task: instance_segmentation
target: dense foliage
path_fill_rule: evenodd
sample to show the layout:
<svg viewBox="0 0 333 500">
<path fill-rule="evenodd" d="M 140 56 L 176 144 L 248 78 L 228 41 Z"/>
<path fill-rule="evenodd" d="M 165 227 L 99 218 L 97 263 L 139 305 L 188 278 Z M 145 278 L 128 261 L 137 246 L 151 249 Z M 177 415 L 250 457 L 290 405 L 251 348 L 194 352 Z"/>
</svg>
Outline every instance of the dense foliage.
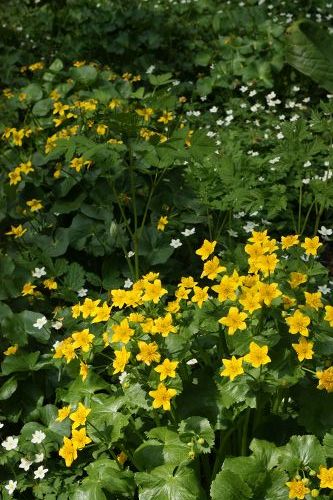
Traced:
<svg viewBox="0 0 333 500">
<path fill-rule="evenodd" d="M 293 2 L 186 0 L 129 1 L 101 0 L 13 0 L 4 10 L 0 28 L 1 65 L 0 126 L 0 334 L 1 338 L 0 409 L 0 498 L 80 499 L 242 499 L 333 498 L 333 319 L 332 282 L 333 151 L 333 44 L 332 33 L 333 5 L 325 1 Z"/>
</svg>

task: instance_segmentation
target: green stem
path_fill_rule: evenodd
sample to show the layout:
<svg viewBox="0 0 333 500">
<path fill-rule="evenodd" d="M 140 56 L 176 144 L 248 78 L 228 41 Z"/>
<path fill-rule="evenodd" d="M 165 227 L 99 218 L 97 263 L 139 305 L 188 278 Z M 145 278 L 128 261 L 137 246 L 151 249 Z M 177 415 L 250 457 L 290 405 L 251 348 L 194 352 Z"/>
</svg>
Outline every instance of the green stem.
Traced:
<svg viewBox="0 0 333 500">
<path fill-rule="evenodd" d="M 298 216 L 298 220 L 297 233 L 300 234 L 301 228 L 301 222 L 302 204 L 302 191 L 303 185 L 301 180 L 299 192 L 299 199 Z"/>
<path fill-rule="evenodd" d="M 219 448 L 216 454 L 216 457 L 212 472 L 211 479 L 213 480 L 219 471 L 222 465 L 224 458 L 224 451 L 229 438 L 233 432 L 234 431 L 234 427 L 230 427 L 221 438 Z M 221 433 L 222 435 L 222 430 Z"/>
<path fill-rule="evenodd" d="M 245 456 L 247 455 L 248 445 L 248 431 L 251 409 L 249 408 L 246 412 L 245 418 L 244 420 L 242 436 L 241 441 L 241 456 Z"/>
<path fill-rule="evenodd" d="M 133 245 L 134 251 L 134 257 L 135 277 L 136 281 L 139 277 L 139 259 L 138 252 L 139 246 L 138 223 L 138 219 L 136 199 L 136 195 L 135 176 L 133 161 L 133 154 L 131 146 L 129 144 L 129 170 L 130 178 L 131 194 L 133 211 L 134 223 L 134 232 L 132 236 Z"/>
</svg>

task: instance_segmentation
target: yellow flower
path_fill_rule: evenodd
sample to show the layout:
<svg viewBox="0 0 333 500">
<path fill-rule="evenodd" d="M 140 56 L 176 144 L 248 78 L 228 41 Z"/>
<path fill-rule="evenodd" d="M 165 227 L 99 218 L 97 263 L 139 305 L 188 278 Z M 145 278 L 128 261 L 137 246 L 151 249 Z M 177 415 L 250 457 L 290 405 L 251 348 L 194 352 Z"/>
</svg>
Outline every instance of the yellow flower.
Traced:
<svg viewBox="0 0 333 500">
<path fill-rule="evenodd" d="M 114 369 L 113 374 L 120 373 L 118 372 L 123 372 L 125 369 L 126 364 L 127 364 L 130 357 L 130 352 L 126 351 L 126 347 L 122 347 L 121 351 L 115 351 L 115 359 L 113 362 L 113 367 Z"/>
<path fill-rule="evenodd" d="M 85 160 L 81 157 L 79 158 L 73 158 L 70 163 L 70 167 L 75 169 L 77 171 L 75 172 L 80 172 L 83 167 L 85 166 L 89 166 L 91 165 L 91 161 L 87 160 Z"/>
<path fill-rule="evenodd" d="M 9 346 L 3 353 L 5 356 L 9 356 L 13 355 L 17 352 L 18 348 L 18 344 L 14 344 L 16 345 Z"/>
<path fill-rule="evenodd" d="M 307 328 L 311 321 L 309 317 L 303 314 L 300 310 L 296 310 L 294 314 L 286 319 L 286 323 L 287 323 L 289 327 L 289 331 L 291 334 L 295 334 L 299 333 L 304 336 L 306 337 L 309 335 L 308 330 L 308 328 Z"/>
<path fill-rule="evenodd" d="M 295 305 L 297 300 L 291 297 L 283 294 L 282 299 L 284 307 L 285 310 L 289 309 Z"/>
<path fill-rule="evenodd" d="M 56 419 L 56 420 L 60 422 L 64 420 L 64 419 L 68 417 L 71 411 L 71 406 L 69 405 L 57 410 L 58 411 L 58 415 Z"/>
<path fill-rule="evenodd" d="M 125 305 L 127 296 L 126 291 L 127 290 L 121 289 L 114 289 L 116 290 L 112 290 L 111 293 L 113 303 L 112 305 L 121 309 Z"/>
<path fill-rule="evenodd" d="M 34 295 L 34 290 L 36 287 L 36 285 L 32 285 L 30 281 L 29 283 L 26 283 L 23 287 L 22 292 L 21 292 L 23 296 L 30 295 Z"/>
<path fill-rule="evenodd" d="M 77 304 L 76 304 L 71 307 L 72 317 L 75 319 L 79 317 L 81 313 L 81 304 L 79 303 Z"/>
<path fill-rule="evenodd" d="M 181 280 L 180 284 L 177 286 L 180 287 L 188 288 L 190 289 L 197 285 L 197 282 L 195 282 L 193 277 L 191 276 L 187 277 L 182 277 Z"/>
<path fill-rule="evenodd" d="M 181 286 L 179 286 L 175 293 L 175 295 L 178 301 L 183 300 L 187 300 L 190 292 L 190 289 L 187 289 Z"/>
<path fill-rule="evenodd" d="M 197 250 L 196 249 L 196 254 L 200 256 L 203 261 L 207 260 L 209 256 L 213 253 L 217 242 L 215 241 L 211 242 L 205 239 L 204 242 L 201 247 Z"/>
<path fill-rule="evenodd" d="M 241 313 L 237 307 L 231 307 L 228 312 L 227 316 L 223 317 L 218 320 L 220 324 L 228 327 L 228 335 L 232 335 L 238 330 L 245 330 L 247 326 L 245 320 L 248 316 L 246 313 L 242 312 Z"/>
<path fill-rule="evenodd" d="M 262 307 L 260 303 L 260 297 L 259 293 L 252 291 L 252 289 L 249 289 L 249 291 L 242 293 L 242 294 L 239 299 L 240 304 L 243 306 L 244 310 L 250 313 L 251 314 L 256 310 Z"/>
<path fill-rule="evenodd" d="M 161 407 L 162 406 L 165 411 L 169 411 L 171 407 L 170 402 L 171 398 L 175 396 L 178 392 L 174 389 L 169 389 L 162 383 L 160 383 L 155 391 L 150 391 L 149 394 L 152 398 L 154 398 L 153 404 L 153 408 L 156 409 Z"/>
<path fill-rule="evenodd" d="M 107 125 L 103 124 L 99 124 L 96 129 L 97 134 L 100 135 L 105 135 L 107 131 L 108 127 Z"/>
<path fill-rule="evenodd" d="M 164 231 L 165 227 L 168 223 L 168 219 L 167 216 L 161 216 L 159 219 L 157 226 L 157 230 L 160 231 Z"/>
<path fill-rule="evenodd" d="M 58 285 L 56 281 L 55 280 L 50 278 L 51 279 L 45 279 L 43 282 L 44 287 L 50 290 L 52 290 L 57 289 Z"/>
<path fill-rule="evenodd" d="M 172 315 L 168 312 L 164 317 L 160 317 L 155 319 L 154 321 L 154 325 L 152 331 L 152 333 L 158 333 L 162 334 L 163 337 L 167 337 L 170 333 L 175 333 L 177 328 L 173 326 L 172 321 Z"/>
<path fill-rule="evenodd" d="M 158 346 L 155 342 L 149 343 L 144 342 L 139 340 L 138 345 L 140 351 L 136 356 L 137 361 L 141 361 L 144 363 L 148 366 L 153 362 L 159 362 L 160 360 L 160 355 L 158 351 Z"/>
<path fill-rule="evenodd" d="M 304 359 L 312 359 L 314 353 L 312 348 L 313 348 L 314 343 L 312 342 L 308 342 L 305 338 L 301 338 L 298 344 L 292 344 L 293 349 L 297 352 L 298 359 L 301 363 Z"/>
<path fill-rule="evenodd" d="M 162 115 L 158 120 L 158 122 L 160 122 L 166 124 L 174 119 L 174 116 L 172 112 L 164 111 Z"/>
<path fill-rule="evenodd" d="M 296 288 L 301 284 L 306 282 L 308 278 L 307 275 L 297 272 L 291 272 L 290 275 L 291 279 L 287 282 L 290 284 L 291 288 Z"/>
<path fill-rule="evenodd" d="M 73 64 L 74 67 L 81 67 L 85 65 L 86 63 L 86 61 L 75 61 Z"/>
<path fill-rule="evenodd" d="M 134 334 L 134 329 L 130 328 L 127 318 L 124 318 L 119 325 L 113 325 L 112 328 L 113 333 L 114 331 L 112 338 L 112 342 L 121 342 L 125 344 L 129 342 L 131 338 Z"/>
<path fill-rule="evenodd" d="M 197 303 L 198 307 L 201 308 L 204 302 L 208 300 L 208 291 L 209 287 L 207 286 L 202 288 L 198 286 L 195 286 L 193 290 L 194 291 L 194 295 L 192 296 L 191 300 L 193 303 Z"/>
<path fill-rule="evenodd" d="M 250 238 L 248 238 L 248 241 L 258 244 L 265 244 L 268 240 L 269 242 L 269 238 L 267 235 L 267 230 L 263 231 L 257 231 L 253 230 Z"/>
<path fill-rule="evenodd" d="M 301 244 L 301 247 L 305 249 L 305 253 L 308 255 L 312 255 L 316 257 L 318 248 L 322 245 L 319 240 L 319 236 L 316 236 L 312 238 L 305 238 L 305 242 Z"/>
<path fill-rule="evenodd" d="M 122 102 L 118 99 L 112 99 L 109 104 L 108 107 L 112 110 L 113 110 L 118 107 L 120 107 L 121 103 Z"/>
<path fill-rule="evenodd" d="M 331 366 L 331 367 L 323 371 L 317 371 L 316 374 L 319 381 L 317 388 L 321 390 L 325 388 L 328 393 L 333 392 L 333 366 Z"/>
<path fill-rule="evenodd" d="M 319 470 L 319 474 L 317 474 L 317 476 L 320 480 L 320 488 L 326 488 L 333 489 L 333 467 L 328 468 L 321 466 Z"/>
<path fill-rule="evenodd" d="M 20 223 L 20 225 L 15 227 L 16 226 L 11 226 L 11 230 L 5 233 L 7 235 L 12 235 L 16 238 L 15 239 L 23 236 L 27 230 L 28 229 L 23 229 L 23 227 Z"/>
<path fill-rule="evenodd" d="M 233 301 L 236 300 L 236 291 L 238 287 L 238 284 L 232 276 L 225 276 L 227 275 L 223 276 L 219 284 L 214 286 L 212 286 L 212 290 L 218 293 L 218 300 L 221 302 L 225 302 L 223 301 L 229 300 Z"/>
<path fill-rule="evenodd" d="M 173 300 L 175 301 L 168 302 L 165 308 L 166 311 L 174 314 L 175 313 L 179 311 L 180 309 L 179 301 L 177 300 Z"/>
<path fill-rule="evenodd" d="M 328 305 L 329 306 L 325 306 L 325 313 L 324 320 L 329 322 L 330 326 L 333 327 L 333 307 Z"/>
<path fill-rule="evenodd" d="M 224 369 L 220 373 L 221 376 L 226 376 L 230 378 L 232 381 L 235 377 L 244 373 L 244 370 L 242 365 L 243 361 L 243 358 L 239 358 L 237 359 L 234 355 L 230 360 L 226 359 L 222 359 L 222 361 L 224 365 Z"/>
<path fill-rule="evenodd" d="M 100 299 L 98 299 L 94 301 L 90 298 L 86 298 L 81 306 L 80 304 L 80 310 L 84 319 L 88 318 L 88 316 L 94 316 L 97 314 L 98 304 L 100 303 Z"/>
<path fill-rule="evenodd" d="M 322 293 L 321 292 L 317 292 L 313 293 L 304 292 L 306 303 L 307 306 L 316 310 L 316 311 L 320 309 L 319 308 L 323 307 L 323 304 L 321 300 Z"/>
<path fill-rule="evenodd" d="M 281 240 L 281 246 L 282 250 L 287 249 L 295 245 L 298 245 L 299 243 L 299 236 L 297 235 L 290 235 L 283 237 L 282 235 Z"/>
<path fill-rule="evenodd" d="M 76 448 L 70 439 L 64 436 L 63 441 L 63 445 L 59 450 L 59 456 L 61 456 L 65 461 L 67 467 L 70 467 L 72 463 L 77 457 L 77 450 Z"/>
<path fill-rule="evenodd" d="M 108 321 L 108 320 L 110 316 L 111 307 L 109 306 L 108 306 L 107 302 L 104 302 L 101 307 L 97 307 L 95 310 L 96 313 L 92 321 L 92 323 L 96 323 Z"/>
<path fill-rule="evenodd" d="M 135 110 L 138 115 L 143 117 L 144 119 L 144 121 L 148 122 L 151 116 L 153 115 L 154 111 L 152 108 L 145 108 L 141 109 L 137 109 Z"/>
<path fill-rule="evenodd" d="M 53 103 L 53 114 L 59 114 L 59 116 L 65 116 L 65 111 L 69 110 L 70 109 L 69 105 L 63 104 L 59 101 L 57 101 Z"/>
<path fill-rule="evenodd" d="M 90 443 L 92 441 L 86 434 L 86 430 L 84 427 L 78 430 L 73 430 L 72 433 L 71 442 L 72 440 L 73 445 L 76 449 L 80 449 L 84 448 L 85 445 Z"/>
<path fill-rule="evenodd" d="M 73 345 L 74 349 L 80 348 L 84 352 L 88 352 L 91 348 L 92 342 L 94 338 L 94 334 L 90 334 L 89 329 L 83 329 L 85 330 L 73 332 L 72 336 L 73 340 Z"/>
<path fill-rule="evenodd" d="M 258 260 L 257 265 L 259 269 L 263 274 L 264 276 L 268 276 L 270 274 L 274 273 L 276 267 L 279 261 L 275 253 L 272 254 L 268 255 L 262 255 Z"/>
<path fill-rule="evenodd" d="M 86 407 L 81 403 L 80 402 L 76 411 L 70 414 L 69 418 L 73 421 L 72 428 L 72 429 L 76 429 L 77 427 L 85 425 L 87 416 L 88 416 L 91 411 L 92 410 Z"/>
<path fill-rule="evenodd" d="M 28 201 L 27 200 L 26 204 L 29 208 L 30 207 L 31 212 L 36 212 L 42 209 L 43 207 L 43 203 L 42 205 L 41 200 L 33 199 L 32 199 Z"/>
<path fill-rule="evenodd" d="M 271 358 L 268 355 L 268 347 L 269 346 L 265 345 L 261 347 L 257 344 L 255 342 L 251 342 L 250 345 L 250 349 L 249 354 L 245 355 L 244 360 L 249 363 L 255 368 L 257 368 L 270 362 L 271 362 Z"/>
<path fill-rule="evenodd" d="M 19 167 L 22 172 L 26 174 L 30 174 L 29 173 L 34 171 L 34 168 L 32 166 L 32 162 L 30 161 L 28 161 L 24 163 L 20 163 Z"/>
<path fill-rule="evenodd" d="M 277 283 L 273 283 L 269 284 L 265 283 L 260 283 L 259 286 L 259 292 L 260 300 L 264 302 L 267 306 L 270 306 L 273 300 L 281 295 L 282 295 L 282 293 L 279 289 Z"/>
<path fill-rule="evenodd" d="M 152 301 L 156 304 L 157 304 L 159 300 L 163 295 L 167 293 L 166 289 L 162 288 L 161 282 L 159 279 L 155 279 L 153 283 L 149 283 L 149 282 L 145 284 L 145 292 L 142 298 L 143 301 Z"/>
<path fill-rule="evenodd" d="M 176 374 L 176 372 L 175 371 L 179 363 L 178 361 L 170 361 L 167 357 L 163 362 L 154 369 L 156 372 L 160 374 L 160 380 L 162 381 L 166 379 L 168 377 L 175 378 Z"/>
<path fill-rule="evenodd" d="M 21 175 L 21 171 L 20 167 L 16 167 L 15 169 L 8 174 L 8 176 L 10 180 L 9 184 L 11 185 L 15 185 L 19 183 L 22 179 Z"/>
<path fill-rule="evenodd" d="M 294 499 L 294 498 L 298 499 L 303 500 L 306 494 L 307 495 L 310 491 L 310 489 L 306 487 L 302 480 L 297 480 L 295 479 L 291 481 L 286 483 L 289 489 L 289 499 Z"/>
<path fill-rule="evenodd" d="M 119 454 L 118 454 L 116 458 L 117 458 L 117 462 L 121 464 L 122 465 L 126 462 L 127 458 L 127 456 L 125 452 L 123 451 Z"/>
<path fill-rule="evenodd" d="M 226 270 L 225 266 L 221 266 L 218 257 L 214 256 L 212 260 L 207 260 L 204 265 L 203 272 L 202 271 L 201 278 L 202 278 L 206 276 L 211 280 L 215 279 L 218 274 Z"/>
</svg>

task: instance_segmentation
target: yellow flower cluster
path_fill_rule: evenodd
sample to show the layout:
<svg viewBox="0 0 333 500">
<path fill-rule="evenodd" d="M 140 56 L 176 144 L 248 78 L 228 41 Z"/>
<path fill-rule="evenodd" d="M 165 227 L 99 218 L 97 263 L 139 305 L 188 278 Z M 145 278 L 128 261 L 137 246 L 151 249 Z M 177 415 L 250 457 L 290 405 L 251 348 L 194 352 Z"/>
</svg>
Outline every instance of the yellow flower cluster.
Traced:
<svg viewBox="0 0 333 500">
<path fill-rule="evenodd" d="M 289 490 L 289 499 L 295 499 L 304 500 L 305 496 L 309 494 L 311 495 L 311 498 L 315 498 L 319 497 L 320 493 L 319 489 L 314 489 L 310 490 L 309 486 L 309 478 L 305 477 L 302 479 L 298 476 L 292 480 L 287 482 L 286 485 Z M 333 490 L 333 467 L 328 468 L 320 465 L 319 472 L 316 476 L 320 481 L 319 488 L 327 488 Z"/>
<path fill-rule="evenodd" d="M 87 408 L 80 402 L 76 410 L 72 413 L 70 405 L 62 408 L 58 410 L 58 416 L 56 420 L 60 422 L 68 418 L 74 423 L 72 423 L 71 438 L 64 437 L 62 446 L 59 451 L 59 455 L 64 458 L 66 466 L 70 467 L 72 463 L 77 457 L 77 451 L 82 449 L 93 440 L 86 435 L 86 419 L 92 409 Z"/>
<path fill-rule="evenodd" d="M 15 129 L 17 128 L 6 128 L 2 136 L 3 139 L 8 140 L 12 140 L 14 145 L 17 146 L 21 147 L 23 143 L 23 139 L 26 137 L 27 138 L 31 136 L 32 132 L 33 131 L 29 128 Z"/>
</svg>

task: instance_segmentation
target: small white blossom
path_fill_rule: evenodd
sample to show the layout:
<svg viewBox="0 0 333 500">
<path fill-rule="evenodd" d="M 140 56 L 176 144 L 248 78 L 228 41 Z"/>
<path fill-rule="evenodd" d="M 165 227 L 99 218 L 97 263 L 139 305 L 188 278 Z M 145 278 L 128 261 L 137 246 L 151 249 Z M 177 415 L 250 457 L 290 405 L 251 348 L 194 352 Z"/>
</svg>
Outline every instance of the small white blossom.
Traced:
<svg viewBox="0 0 333 500">
<path fill-rule="evenodd" d="M 78 290 L 77 293 L 78 297 L 85 297 L 87 295 L 88 291 L 88 289 L 82 288 Z"/>
<path fill-rule="evenodd" d="M 326 239 L 333 234 L 333 230 L 329 228 L 324 227 L 326 226 L 321 226 L 321 227 L 318 231 L 319 234 L 325 239 Z"/>
<path fill-rule="evenodd" d="M 46 275 L 46 272 L 45 267 L 41 267 L 41 268 L 36 267 L 32 272 L 32 276 L 37 278 L 41 278 L 42 276 Z"/>
<path fill-rule="evenodd" d="M 36 430 L 33 434 L 32 436 L 31 443 L 35 444 L 39 444 L 43 442 L 46 437 L 46 435 L 43 431 L 39 430 Z"/>
<path fill-rule="evenodd" d="M 227 231 L 230 236 L 233 237 L 238 237 L 238 233 L 235 231 L 231 229 L 228 229 Z"/>
<path fill-rule="evenodd" d="M 1 421 L 0 424 L 0 429 L 4 427 L 4 425 Z"/>
<path fill-rule="evenodd" d="M 34 472 L 34 479 L 43 479 L 48 471 L 48 469 L 47 468 L 43 468 L 43 467 L 41 464 Z"/>
<path fill-rule="evenodd" d="M 43 317 L 37 319 L 35 323 L 32 325 L 36 328 L 40 329 L 44 327 L 47 322 L 47 318 L 45 316 L 41 316 Z"/>
<path fill-rule="evenodd" d="M 244 231 L 248 233 L 251 233 L 258 224 L 255 223 L 251 221 L 248 221 L 243 227 Z"/>
<path fill-rule="evenodd" d="M 186 229 L 180 233 L 184 236 L 187 237 L 188 237 L 194 234 L 195 234 L 195 229 L 194 227 L 190 229 Z"/>
<path fill-rule="evenodd" d="M 325 295 L 331 292 L 331 289 L 326 285 L 321 285 L 323 286 L 318 286 L 318 290 L 323 294 Z"/>
<path fill-rule="evenodd" d="M 2 446 L 8 451 L 14 450 L 17 448 L 18 444 L 18 438 L 14 436 L 9 436 L 2 442 Z"/>
<path fill-rule="evenodd" d="M 12 495 L 14 492 L 17 486 L 17 481 L 9 480 L 9 482 L 5 485 L 5 489 L 6 489 L 9 495 Z"/>
<path fill-rule="evenodd" d="M 177 248 L 181 246 L 182 246 L 182 242 L 178 239 L 172 239 L 170 243 L 170 246 L 176 249 Z"/>
<path fill-rule="evenodd" d="M 302 178 L 302 183 L 306 185 L 309 184 L 311 179 L 309 178 L 304 178 L 303 180 Z"/>
<path fill-rule="evenodd" d="M 146 74 L 152 74 L 155 69 L 155 67 L 156 66 L 152 65 L 151 66 L 150 65 L 146 71 Z"/>
<path fill-rule="evenodd" d="M 186 362 L 186 364 L 192 366 L 190 365 L 194 365 L 198 363 L 197 359 L 193 358 L 189 360 Z"/>
<path fill-rule="evenodd" d="M 24 471 L 28 471 L 33 462 L 25 458 L 21 458 L 21 461 L 19 465 L 19 468 L 23 469 Z"/>
<path fill-rule="evenodd" d="M 280 160 L 280 156 L 278 156 L 270 160 L 269 161 L 270 164 L 274 164 L 279 162 Z"/>
<path fill-rule="evenodd" d="M 37 463 L 39 463 L 43 461 L 44 459 L 44 454 L 42 451 L 41 453 L 35 454 L 35 458 L 34 462 Z"/>
<path fill-rule="evenodd" d="M 136 254 L 132 251 L 129 251 L 127 255 L 128 258 L 130 258 L 134 256 Z"/>
<path fill-rule="evenodd" d="M 249 93 L 249 97 L 252 97 L 256 95 L 257 93 L 257 91 L 255 90 L 251 90 Z"/>
<path fill-rule="evenodd" d="M 122 372 L 119 376 L 119 381 L 122 385 L 123 384 L 125 379 L 127 375 L 127 372 L 126 371 Z"/>
<path fill-rule="evenodd" d="M 133 281 L 131 279 L 127 278 L 124 283 L 124 288 L 128 289 L 131 288 L 132 284 L 133 286 Z"/>
<path fill-rule="evenodd" d="M 308 167 L 311 166 L 311 161 L 307 160 L 309 161 L 306 161 L 303 165 L 304 167 Z"/>
<path fill-rule="evenodd" d="M 213 107 L 209 109 L 210 113 L 216 113 L 218 110 L 219 109 L 215 106 L 213 106 Z"/>
<path fill-rule="evenodd" d="M 280 140 L 284 138 L 284 136 L 282 132 L 279 132 L 276 137 L 277 137 L 278 140 Z"/>
<path fill-rule="evenodd" d="M 58 320 L 56 321 L 51 323 L 51 327 L 55 329 L 56 330 L 57 330 L 61 329 L 63 325 L 62 321 Z"/>
</svg>

